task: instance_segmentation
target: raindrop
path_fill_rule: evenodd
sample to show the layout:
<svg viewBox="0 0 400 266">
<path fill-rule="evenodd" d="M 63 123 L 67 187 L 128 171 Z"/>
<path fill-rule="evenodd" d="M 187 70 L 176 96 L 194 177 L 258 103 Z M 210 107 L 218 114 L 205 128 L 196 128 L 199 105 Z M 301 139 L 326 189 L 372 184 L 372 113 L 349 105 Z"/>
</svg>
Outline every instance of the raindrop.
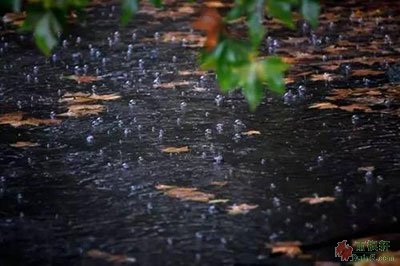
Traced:
<svg viewBox="0 0 400 266">
<path fill-rule="evenodd" d="M 223 101 L 223 96 L 219 95 L 217 95 L 215 99 L 215 100 L 217 106 L 221 106 L 221 105 Z"/>
<path fill-rule="evenodd" d="M 223 163 L 224 159 L 222 155 L 220 154 L 214 157 L 214 163 L 219 164 Z"/>
<path fill-rule="evenodd" d="M 185 102 L 181 102 L 180 105 L 181 109 L 185 109 L 187 105 L 187 103 Z"/>
<path fill-rule="evenodd" d="M 223 131 L 223 124 L 222 123 L 218 123 L 216 126 L 216 129 L 219 134 L 221 134 Z"/>
<path fill-rule="evenodd" d="M 94 139 L 95 138 L 91 135 L 89 135 L 88 137 L 87 135 L 86 141 L 89 143 L 93 143 Z"/>
<path fill-rule="evenodd" d="M 353 114 L 351 118 L 352 124 L 354 124 L 355 125 L 356 123 L 357 125 L 360 119 L 358 115 L 354 114 L 354 116 Z"/>
<path fill-rule="evenodd" d="M 129 107 L 132 107 L 136 105 L 136 101 L 132 99 L 129 101 Z"/>
<path fill-rule="evenodd" d="M 373 181 L 373 176 L 374 178 L 373 173 L 372 171 L 367 171 L 364 176 L 365 181 L 367 184 L 371 184 Z"/>
<path fill-rule="evenodd" d="M 276 197 L 275 196 L 272 200 L 272 202 L 273 206 L 277 208 L 281 206 L 280 199 Z"/>
<path fill-rule="evenodd" d="M 157 42 L 160 38 L 160 33 L 159 32 L 155 32 L 154 34 L 154 38 Z"/>
<path fill-rule="evenodd" d="M 177 57 L 175 56 L 172 57 L 172 62 L 175 63 L 177 62 Z"/>
<path fill-rule="evenodd" d="M 125 169 L 129 169 L 129 164 L 124 162 L 123 164 L 122 162 L 122 167 Z"/>
<path fill-rule="evenodd" d="M 164 130 L 160 129 L 158 138 L 161 139 L 163 138 L 164 134 Z"/>
</svg>

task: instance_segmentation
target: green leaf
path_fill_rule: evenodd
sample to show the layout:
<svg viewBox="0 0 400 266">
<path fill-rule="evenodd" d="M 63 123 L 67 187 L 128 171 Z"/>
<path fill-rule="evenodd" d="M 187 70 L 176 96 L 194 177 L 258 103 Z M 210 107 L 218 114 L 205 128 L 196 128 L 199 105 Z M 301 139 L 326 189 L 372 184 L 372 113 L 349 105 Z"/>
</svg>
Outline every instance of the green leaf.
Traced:
<svg viewBox="0 0 400 266">
<path fill-rule="evenodd" d="M 294 24 L 292 16 L 292 4 L 296 2 L 288 0 L 287 0 L 268 0 L 267 3 L 268 10 L 271 15 L 276 18 L 282 21 L 284 24 L 293 29 L 295 25 Z"/>
<path fill-rule="evenodd" d="M 122 24 L 126 25 L 129 21 L 133 14 L 137 12 L 139 8 L 139 5 L 138 0 L 122 0 L 122 4 L 121 9 L 122 9 L 121 20 Z"/>
<path fill-rule="evenodd" d="M 150 0 L 150 1 L 154 6 L 158 8 L 161 7 L 162 7 L 162 0 Z"/>
<path fill-rule="evenodd" d="M 34 35 L 36 44 L 38 47 L 44 54 L 49 55 L 51 51 L 57 44 L 58 40 L 56 36 L 57 32 L 61 31 L 61 27 L 59 23 L 54 15 L 51 11 L 49 11 L 43 15 L 37 23 L 34 30 Z"/>
<path fill-rule="evenodd" d="M 302 0 L 301 7 L 300 11 L 301 11 L 302 16 L 310 23 L 313 28 L 317 27 L 318 23 L 318 19 L 320 11 L 320 6 L 317 0 Z"/>
<path fill-rule="evenodd" d="M 263 39 L 266 32 L 265 28 L 261 22 L 260 17 L 255 13 L 254 13 L 248 17 L 248 26 L 250 41 L 252 45 L 253 48 L 258 48 L 258 47 Z"/>
</svg>

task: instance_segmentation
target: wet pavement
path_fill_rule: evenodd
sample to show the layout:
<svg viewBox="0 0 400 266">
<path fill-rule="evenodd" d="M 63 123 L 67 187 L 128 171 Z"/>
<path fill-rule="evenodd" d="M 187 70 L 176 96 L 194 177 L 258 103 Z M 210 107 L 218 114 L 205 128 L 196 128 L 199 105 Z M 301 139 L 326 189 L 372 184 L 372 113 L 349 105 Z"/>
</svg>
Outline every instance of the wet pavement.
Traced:
<svg viewBox="0 0 400 266">
<path fill-rule="evenodd" d="M 323 9 L 327 17 L 322 17 L 320 29 L 313 34 L 300 22 L 299 31 L 289 31 L 271 21 L 270 38 L 265 40 L 264 53 L 275 52 L 295 62 L 288 81 L 289 92 L 285 97 L 269 94 L 256 112 L 250 113 L 243 97 L 237 92 L 224 96 L 217 90 L 214 73 L 198 72 L 196 65 L 199 36 L 191 30 L 192 10 L 172 6 L 173 13 L 165 12 L 155 16 L 148 7 L 125 28 L 118 25 L 118 8 L 111 5 L 97 6 L 89 10 L 87 24 L 72 28 L 53 55 L 47 59 L 15 33 L 4 34 L 0 42 L 0 114 L 21 111 L 35 118 L 60 119 L 61 124 L 16 127 L 0 124 L 0 265 L 110 265 L 116 263 L 91 256 L 90 250 L 126 255 L 140 265 L 216 265 L 220 264 L 311 265 L 315 260 L 336 261 L 332 242 L 310 251 L 314 256 L 311 260 L 294 260 L 270 255 L 265 244 L 277 241 L 298 240 L 308 245 L 342 237 L 350 239 L 359 232 L 398 232 L 400 153 L 398 101 L 391 95 L 390 104 L 374 103 L 374 112 L 354 111 L 308 109 L 311 104 L 327 101 L 323 98 L 334 89 L 361 88 L 377 88 L 390 85 L 385 70 L 399 55 L 398 29 L 400 17 L 389 1 L 381 3 L 379 14 L 373 2 L 363 6 L 358 2 L 349 1 L 339 7 L 329 1 Z M 106 109 L 96 115 L 77 117 L 59 117 L 69 107 L 59 99 L 65 94 L 76 92 L 107 94 L 118 93 L 122 98 L 102 102 Z M 155 187 L 160 184 L 197 188 L 229 202 L 215 204 L 180 200 L 166 195 Z M 228 215 L 228 206 L 242 203 L 259 205 L 246 214 Z M 312 205 L 300 202 L 301 197 L 332 196 L 336 201 Z M 97 82 L 79 83 L 64 77 L 82 74 L 101 77 Z M 383 72 L 376 75 L 348 75 L 345 70 L 368 69 Z M 163 154 L 162 148 L 188 146 L 189 153 Z M 29 141 L 40 146 L 17 149 L 9 145 L 18 141 Z M 355 45 L 339 50 L 338 41 L 350 40 Z M 257 129 L 261 134 L 249 136 L 242 133 Z M 326 66 L 335 64 L 339 67 L 328 71 Z M 221 187 L 212 182 L 228 182 Z M 365 63 L 352 61 L 364 57 Z M 329 54 L 331 44 L 335 50 Z"/>
</svg>

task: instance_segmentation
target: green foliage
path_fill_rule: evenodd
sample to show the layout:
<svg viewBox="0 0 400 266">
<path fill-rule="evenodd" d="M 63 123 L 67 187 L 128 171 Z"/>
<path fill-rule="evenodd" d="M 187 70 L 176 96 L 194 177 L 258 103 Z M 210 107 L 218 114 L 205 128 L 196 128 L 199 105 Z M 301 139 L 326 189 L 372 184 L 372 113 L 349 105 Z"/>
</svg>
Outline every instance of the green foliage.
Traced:
<svg viewBox="0 0 400 266">
<path fill-rule="evenodd" d="M 273 92 L 283 93 L 285 89 L 283 78 L 288 66 L 279 57 L 271 56 L 259 60 L 258 52 L 266 33 L 266 29 L 263 24 L 265 13 L 279 20 L 291 29 L 296 28 L 293 19 L 293 12 L 298 11 L 313 27 L 317 27 L 320 8 L 318 0 L 235 0 L 234 5 L 223 19 L 223 23 L 229 23 L 239 18 L 244 18 L 247 26 L 247 39 L 239 40 L 233 38 L 224 32 L 220 32 L 217 45 L 210 50 L 201 52 L 200 63 L 204 69 L 211 69 L 215 71 L 220 88 L 224 92 L 241 89 L 249 104 L 251 110 L 255 110 L 264 97 L 266 87 Z M 58 35 L 63 29 L 69 12 L 73 10 L 79 12 L 88 4 L 89 0 L 38 0 L 28 2 L 26 7 L 27 17 L 21 29 L 33 31 L 37 46 L 44 54 L 49 55 L 58 42 Z M 131 18 L 139 9 L 139 0 L 121 0 L 121 24 L 127 24 Z M 0 11 L 19 11 L 21 7 L 21 0 L 0 0 Z M 162 0 L 149 0 L 155 7 L 162 7 Z"/>
</svg>

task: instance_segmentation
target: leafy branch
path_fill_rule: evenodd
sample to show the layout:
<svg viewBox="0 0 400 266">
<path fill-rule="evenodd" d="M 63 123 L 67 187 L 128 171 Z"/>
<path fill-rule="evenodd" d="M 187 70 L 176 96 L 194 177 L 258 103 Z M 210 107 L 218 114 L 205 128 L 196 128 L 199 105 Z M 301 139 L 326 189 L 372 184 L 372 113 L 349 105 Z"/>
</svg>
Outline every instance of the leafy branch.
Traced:
<svg viewBox="0 0 400 266">
<path fill-rule="evenodd" d="M 224 92 L 240 89 L 247 100 L 252 111 L 262 102 L 266 88 L 277 93 L 284 93 L 285 87 L 283 79 L 285 71 L 290 67 L 278 56 L 270 56 L 260 59 L 259 49 L 266 35 L 266 28 L 263 24 L 265 13 L 277 19 L 293 30 L 295 26 L 292 13 L 297 12 L 313 27 L 317 27 L 320 8 L 318 0 L 234 0 L 234 5 L 223 18 L 215 9 L 207 9 L 194 24 L 194 28 L 205 31 L 207 35 L 205 47 L 200 56 L 200 64 L 202 68 L 215 71 L 220 88 Z M 49 55 L 58 43 L 58 37 L 65 25 L 70 12 L 82 12 L 90 0 L 34 0 L 22 3 L 21 0 L 4 0 L 0 5 L 0 9 L 5 7 L 14 11 L 20 11 L 23 5 L 27 15 L 21 29 L 32 31 L 37 46 L 45 55 Z M 132 17 L 140 8 L 139 0 L 121 0 L 121 24 L 127 24 Z M 238 39 L 231 36 L 227 29 L 227 25 L 241 18 L 247 24 L 247 37 L 243 39 Z M 155 7 L 162 7 L 162 0 L 149 0 Z"/>
</svg>

